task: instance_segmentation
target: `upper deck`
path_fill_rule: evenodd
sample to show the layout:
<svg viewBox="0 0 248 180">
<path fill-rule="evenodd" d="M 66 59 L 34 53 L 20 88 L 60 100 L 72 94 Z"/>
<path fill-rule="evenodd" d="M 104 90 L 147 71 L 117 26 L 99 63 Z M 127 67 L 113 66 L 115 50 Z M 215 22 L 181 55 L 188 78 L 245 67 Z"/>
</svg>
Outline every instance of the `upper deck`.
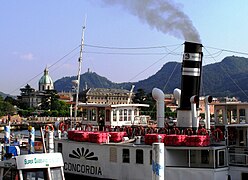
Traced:
<svg viewBox="0 0 248 180">
<path fill-rule="evenodd" d="M 221 125 L 238 124 L 243 124 L 248 123 L 248 103 L 238 103 L 234 102 L 236 103 L 223 103 L 215 104 L 214 107 L 215 125 Z"/>
<path fill-rule="evenodd" d="M 79 104 L 78 108 L 82 110 L 82 123 L 83 125 L 87 125 L 89 124 L 95 126 L 109 126 L 113 127 L 117 126 L 122 127 L 120 126 L 141 125 L 147 125 L 149 120 L 150 120 L 150 116 L 141 115 L 140 108 L 145 108 L 150 106 L 146 104 L 116 104 L 110 105 L 106 104 L 86 103 L 82 103 L 80 104 Z"/>
</svg>

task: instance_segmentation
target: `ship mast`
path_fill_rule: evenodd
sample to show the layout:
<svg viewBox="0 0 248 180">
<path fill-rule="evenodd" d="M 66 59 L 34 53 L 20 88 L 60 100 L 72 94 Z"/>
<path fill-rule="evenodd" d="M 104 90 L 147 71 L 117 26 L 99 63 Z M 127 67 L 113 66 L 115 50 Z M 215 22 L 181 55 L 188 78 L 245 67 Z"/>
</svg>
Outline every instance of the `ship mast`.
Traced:
<svg viewBox="0 0 248 180">
<path fill-rule="evenodd" d="M 77 112 L 78 108 L 78 105 L 79 94 L 80 80 L 81 71 L 82 61 L 83 52 L 84 44 L 84 34 L 86 26 L 84 25 L 82 29 L 82 35 L 80 49 L 80 56 L 78 60 L 78 65 L 79 63 L 78 69 L 77 80 L 75 81 L 76 97 L 75 107 L 73 108 L 75 108 L 74 111 L 74 129 L 76 125 Z"/>
</svg>

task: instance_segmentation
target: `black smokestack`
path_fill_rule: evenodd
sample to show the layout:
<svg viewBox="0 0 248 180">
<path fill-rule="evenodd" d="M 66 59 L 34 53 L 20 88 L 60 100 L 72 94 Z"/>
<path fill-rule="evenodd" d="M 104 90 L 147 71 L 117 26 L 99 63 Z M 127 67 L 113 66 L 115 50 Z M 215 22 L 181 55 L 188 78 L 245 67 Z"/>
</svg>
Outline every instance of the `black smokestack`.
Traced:
<svg viewBox="0 0 248 180">
<path fill-rule="evenodd" d="M 191 108 L 190 98 L 195 95 L 199 97 L 200 87 L 201 78 L 202 64 L 202 59 L 203 55 L 202 50 L 202 44 L 195 43 L 189 42 L 185 42 L 184 53 L 182 67 L 181 91 L 180 111 L 181 110 L 190 110 Z"/>
<path fill-rule="evenodd" d="M 188 41 L 200 43 L 200 37 L 197 31 L 192 22 L 189 18 L 181 9 L 181 5 L 173 2 L 173 0 L 102 0 L 105 4 L 110 5 L 119 5 L 128 11 L 132 14 L 136 16 L 143 22 L 149 24 L 152 28 L 156 28 L 157 30 L 166 34 L 169 34 L 181 39 Z"/>
</svg>

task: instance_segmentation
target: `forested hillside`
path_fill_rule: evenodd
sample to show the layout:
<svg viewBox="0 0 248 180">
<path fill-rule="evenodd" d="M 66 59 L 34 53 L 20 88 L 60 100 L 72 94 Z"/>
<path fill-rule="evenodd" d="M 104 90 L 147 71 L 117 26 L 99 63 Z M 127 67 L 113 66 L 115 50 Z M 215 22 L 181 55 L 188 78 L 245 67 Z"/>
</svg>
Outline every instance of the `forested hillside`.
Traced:
<svg viewBox="0 0 248 180">
<path fill-rule="evenodd" d="M 248 90 L 248 59 L 243 57 L 230 56 L 225 58 L 220 62 L 204 66 L 202 70 L 202 87 L 201 91 L 202 95 L 211 95 L 216 97 L 233 96 L 237 97 L 243 101 L 248 101 L 248 96 L 247 98 Z M 164 65 L 157 73 L 141 81 L 137 82 L 116 83 L 112 82 L 106 78 L 101 76 L 94 72 L 88 72 L 81 75 L 80 88 L 82 90 L 86 88 L 116 88 L 131 89 L 131 85 L 134 84 L 135 86 L 135 90 L 140 89 L 146 90 L 144 91 L 148 93 L 155 87 L 162 89 L 166 93 L 172 93 L 175 88 L 180 88 L 181 76 L 181 63 L 175 62 L 169 62 Z M 55 83 L 55 87 L 57 91 L 71 91 L 73 86 L 72 81 L 76 79 L 76 75 L 75 77 L 65 77 L 56 81 Z"/>
</svg>

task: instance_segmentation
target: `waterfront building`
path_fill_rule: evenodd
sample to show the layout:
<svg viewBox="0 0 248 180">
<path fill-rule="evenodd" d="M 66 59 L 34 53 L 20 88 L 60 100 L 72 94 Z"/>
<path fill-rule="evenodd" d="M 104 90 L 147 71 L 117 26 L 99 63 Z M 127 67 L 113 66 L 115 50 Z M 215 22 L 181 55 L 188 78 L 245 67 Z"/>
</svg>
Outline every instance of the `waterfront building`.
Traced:
<svg viewBox="0 0 248 180">
<path fill-rule="evenodd" d="M 38 91 L 37 91 L 28 84 L 23 88 L 20 89 L 21 93 L 20 92 L 20 96 L 17 97 L 21 104 L 22 104 L 28 108 L 32 108 L 41 109 L 41 104 L 47 101 L 48 101 L 51 96 L 51 91 L 55 91 L 54 88 L 53 80 L 52 79 L 49 75 L 48 72 L 48 68 L 45 68 L 43 76 L 40 79 L 38 83 L 39 89 Z"/>
<path fill-rule="evenodd" d="M 115 104 L 127 104 L 132 103 L 132 97 L 134 96 L 133 93 L 127 90 L 121 89 L 100 88 L 90 88 L 84 92 L 82 96 L 83 102 L 87 103 L 104 104 L 110 104 L 108 105 Z"/>
</svg>

